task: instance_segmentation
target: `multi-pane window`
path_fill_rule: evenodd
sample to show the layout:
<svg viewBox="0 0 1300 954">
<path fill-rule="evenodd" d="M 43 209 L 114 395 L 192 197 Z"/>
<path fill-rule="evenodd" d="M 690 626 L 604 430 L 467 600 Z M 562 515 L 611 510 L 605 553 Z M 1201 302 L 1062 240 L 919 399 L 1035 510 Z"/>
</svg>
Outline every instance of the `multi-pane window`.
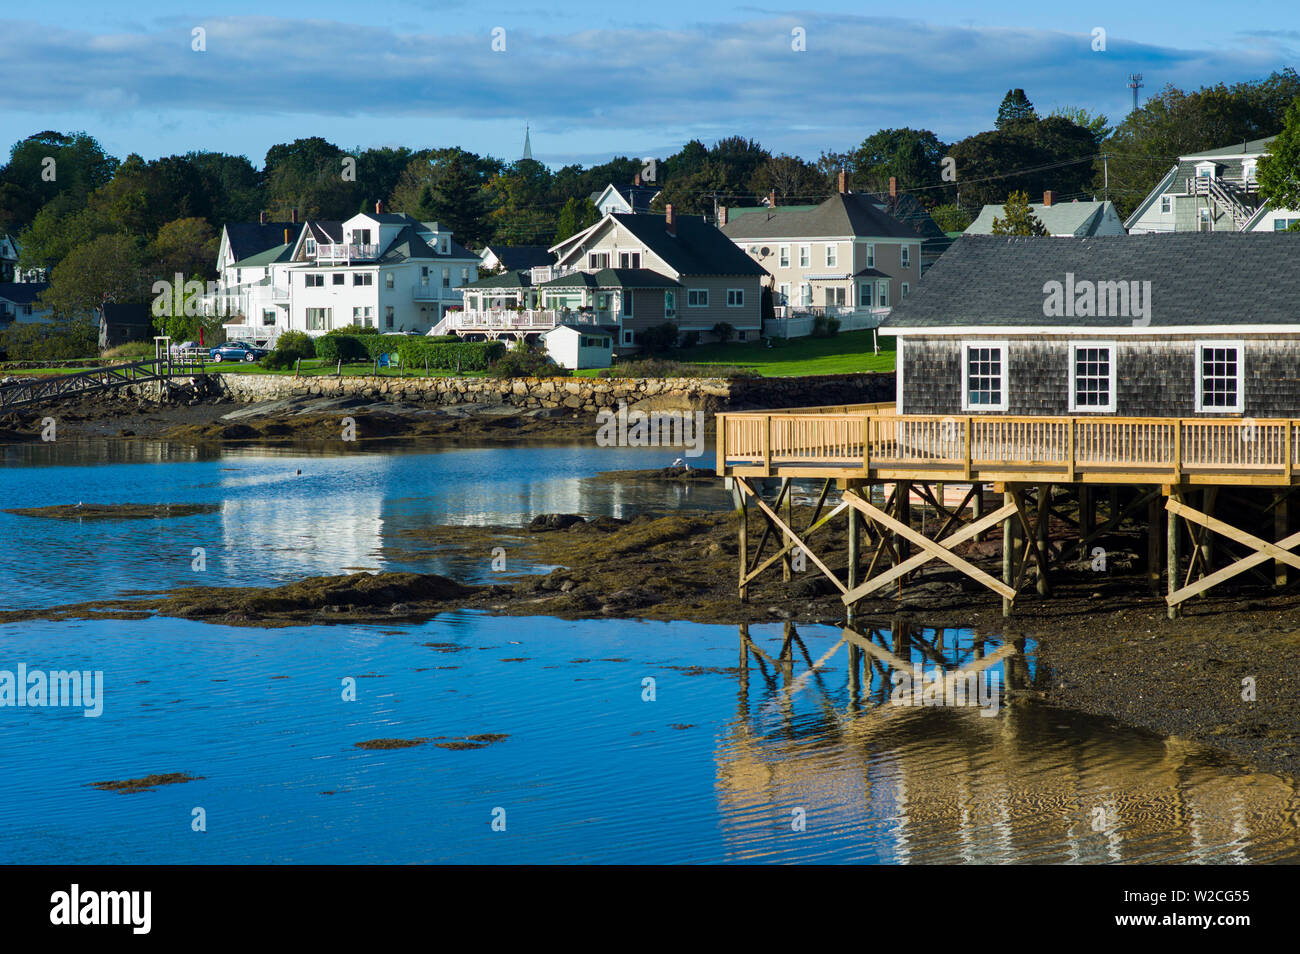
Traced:
<svg viewBox="0 0 1300 954">
<path fill-rule="evenodd" d="M 727 289 L 727 303 L 728 307 L 742 307 L 744 304 L 744 293 L 743 289 Z"/>
<path fill-rule="evenodd" d="M 900 263 L 902 267 L 910 267 L 910 246 L 905 244 L 900 246 Z"/>
<path fill-rule="evenodd" d="M 779 267 L 789 267 L 790 263 L 790 248 L 786 245 L 779 246 Z"/>
<path fill-rule="evenodd" d="M 802 268 L 806 268 L 810 266 L 811 258 L 811 250 L 810 246 L 805 245 L 800 247 L 799 252 L 799 266 Z"/>
<path fill-rule="evenodd" d="M 866 244 L 865 263 L 866 267 L 875 267 L 875 249 L 874 244 Z"/>
<path fill-rule="evenodd" d="M 353 286 L 368 286 L 373 284 L 373 273 L 353 273 Z"/>
<path fill-rule="evenodd" d="M 1071 346 L 1070 390 L 1070 411 L 1115 411 L 1115 384 L 1116 383 L 1114 345 L 1090 342 Z"/>
<path fill-rule="evenodd" d="M 859 284 L 859 302 L 860 306 L 869 307 L 873 307 L 873 284 L 869 282 L 864 282 Z"/>
<path fill-rule="evenodd" d="M 1206 342 L 1197 344 L 1197 411 L 1237 412 L 1242 410 L 1243 370 L 1242 345 L 1236 342 Z"/>
<path fill-rule="evenodd" d="M 324 283 L 324 278 L 323 274 L 313 274 L 309 273 L 304 276 L 305 287 L 323 287 Z"/>
<path fill-rule="evenodd" d="M 826 247 L 826 266 L 831 267 L 835 267 L 837 264 L 837 246 L 830 242 Z"/>
<path fill-rule="evenodd" d="M 1007 406 L 1006 383 L 1006 355 L 1005 344 L 967 344 L 963 350 L 963 408 L 969 410 L 1005 410 Z"/>
<path fill-rule="evenodd" d="M 619 252 L 620 268 L 629 268 L 640 269 L 640 252 Z"/>
<path fill-rule="evenodd" d="M 330 317 L 331 309 L 327 308 L 307 308 L 305 316 L 307 330 L 328 330 L 330 323 Z"/>
<path fill-rule="evenodd" d="M 687 303 L 688 307 L 707 307 L 709 303 L 709 296 L 708 289 L 688 289 L 687 294 Z"/>
</svg>

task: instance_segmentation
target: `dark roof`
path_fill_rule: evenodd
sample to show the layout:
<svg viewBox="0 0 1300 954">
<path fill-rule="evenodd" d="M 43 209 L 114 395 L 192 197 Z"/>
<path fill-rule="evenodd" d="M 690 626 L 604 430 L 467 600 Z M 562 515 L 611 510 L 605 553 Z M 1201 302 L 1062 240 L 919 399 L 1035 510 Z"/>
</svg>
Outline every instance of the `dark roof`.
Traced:
<svg viewBox="0 0 1300 954">
<path fill-rule="evenodd" d="M 953 240 L 934 221 L 930 214 L 917 198 L 909 193 L 900 193 L 892 197 L 886 194 L 875 196 L 884 212 L 903 224 L 911 228 L 922 240 L 923 254 L 936 258 L 951 246 Z"/>
<path fill-rule="evenodd" d="M 598 333 L 617 337 L 619 329 L 614 325 L 598 325 L 571 321 L 567 322 L 562 321 L 549 330 L 554 330 L 561 327 L 571 329 L 584 334 Z"/>
<path fill-rule="evenodd" d="M 680 282 L 651 269 L 613 268 L 603 268 L 594 273 L 593 277 L 598 288 L 627 288 L 636 289 L 681 287 Z"/>
<path fill-rule="evenodd" d="M 151 326 L 150 310 L 148 304 L 122 303 L 103 303 L 98 309 L 103 319 L 107 324 L 117 326 Z"/>
<path fill-rule="evenodd" d="M 377 260 L 380 263 L 395 263 L 413 259 L 477 259 L 475 255 L 453 240 L 448 241 L 448 253 L 442 254 L 432 247 L 415 226 L 407 225 L 397 234 Z"/>
<path fill-rule="evenodd" d="M 277 262 L 288 261 L 294 246 L 285 244 L 273 247 L 257 254 L 241 260 L 236 261 L 229 267 L 242 268 L 264 267 Z"/>
<path fill-rule="evenodd" d="M 619 194 L 631 209 L 633 213 L 644 213 L 649 212 L 651 203 L 661 190 L 656 186 L 637 185 L 633 184 L 623 185 L 610 184 L 606 188 L 591 194 L 588 198 L 593 204 L 597 202 L 608 188 L 613 188 L 615 192 Z"/>
<path fill-rule="evenodd" d="M 722 231 L 697 216 L 676 215 L 676 236 L 667 234 L 664 216 L 656 214 L 611 213 L 613 218 L 678 273 L 694 275 L 719 275 L 762 276 L 768 273 L 743 251 Z"/>
<path fill-rule="evenodd" d="M 595 288 L 599 287 L 592 273 L 576 271 L 540 283 L 538 287 L 560 288 L 569 287 Z"/>
<path fill-rule="evenodd" d="M 554 263 L 554 257 L 545 246 L 518 246 L 514 247 L 491 245 L 487 248 L 495 255 L 503 267 L 508 270 L 528 269 L 537 266 L 549 265 Z"/>
<path fill-rule="evenodd" d="M 469 288 L 528 288 L 532 285 L 530 272 L 523 270 L 513 270 L 481 278 L 462 287 Z"/>
<path fill-rule="evenodd" d="M 0 298 L 15 304 L 32 304 L 42 291 L 49 287 L 47 282 L 16 283 L 11 282 L 7 283 L 0 283 Z"/>
<path fill-rule="evenodd" d="M 854 273 L 854 277 L 889 278 L 893 277 L 873 267 L 868 266 Z"/>
<path fill-rule="evenodd" d="M 285 233 L 288 229 L 288 243 L 294 243 L 303 227 L 304 223 L 276 222 L 263 225 L 258 223 L 226 223 L 225 228 L 233 260 L 238 261 L 249 257 L 286 242 Z"/>
<path fill-rule="evenodd" d="M 374 220 L 384 224 L 421 225 L 422 223 L 414 217 L 406 213 L 380 213 L 368 212 L 363 214 Z"/>
<path fill-rule="evenodd" d="M 721 230 L 732 240 L 758 239 L 843 237 L 850 236 L 917 239 L 916 231 L 885 212 L 876 197 L 861 193 L 837 193 L 810 210 L 778 207 L 758 213 L 744 215 L 727 223 Z"/>
<path fill-rule="evenodd" d="M 318 243 L 331 244 L 337 244 L 342 242 L 342 221 L 312 220 L 307 225 L 312 235 Z"/>
<path fill-rule="evenodd" d="M 913 291 L 896 305 L 881 327 L 1025 326 L 1132 327 L 1135 319 L 1123 316 L 1051 317 L 1044 315 L 1047 282 L 1065 283 L 1070 273 L 1074 282 L 1149 282 L 1150 327 L 1294 324 L 1300 332 L 1300 267 L 1300 233 L 1207 233 L 1191 232 L 1083 238 L 1039 237 L 963 236 L 939 259 Z"/>
</svg>

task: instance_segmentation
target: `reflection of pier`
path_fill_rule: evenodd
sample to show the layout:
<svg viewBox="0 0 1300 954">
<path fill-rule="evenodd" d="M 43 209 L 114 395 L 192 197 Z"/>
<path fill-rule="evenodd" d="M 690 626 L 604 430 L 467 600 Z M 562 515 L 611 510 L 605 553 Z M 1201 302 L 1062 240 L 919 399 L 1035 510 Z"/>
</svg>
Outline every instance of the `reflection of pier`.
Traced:
<svg viewBox="0 0 1300 954">
<path fill-rule="evenodd" d="M 981 717 L 978 707 L 914 707 L 889 704 L 891 674 L 899 667 L 920 665 L 954 679 L 962 673 L 996 670 L 1011 691 L 1028 687 L 1035 667 L 1020 645 L 983 639 L 969 631 L 918 630 L 901 621 L 890 629 L 845 630 L 829 649 L 812 651 L 792 624 L 786 624 L 780 642 L 766 646 L 741 626 L 736 718 L 716 749 L 717 789 L 732 859 L 754 858 L 771 849 L 770 832 L 797 807 L 806 809 L 809 828 L 831 833 L 846 857 L 897 862 L 1007 862 L 1260 861 L 1295 852 L 1300 793 L 1294 780 L 1269 775 L 1247 775 L 1222 766 L 1198 746 L 1129 732 L 1062 713 L 1011 693 L 998 718 Z"/>
</svg>

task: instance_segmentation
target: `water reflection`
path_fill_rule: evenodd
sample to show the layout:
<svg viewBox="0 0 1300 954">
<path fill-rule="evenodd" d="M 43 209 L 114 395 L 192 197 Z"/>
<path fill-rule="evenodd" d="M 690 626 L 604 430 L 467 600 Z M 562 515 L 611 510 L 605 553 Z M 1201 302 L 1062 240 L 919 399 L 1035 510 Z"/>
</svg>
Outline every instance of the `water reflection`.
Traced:
<svg viewBox="0 0 1300 954">
<path fill-rule="evenodd" d="M 741 625 L 736 714 L 716 749 L 716 790 L 732 860 L 783 860 L 784 847 L 773 853 L 773 818 L 787 824 L 796 808 L 806 812 L 808 825 L 859 860 L 907 863 L 987 862 L 1090 863 L 1188 861 L 1220 864 L 1294 857 L 1300 796 L 1294 779 L 1247 772 L 1205 747 L 1146 734 L 1044 706 L 1018 694 L 1037 677 L 1032 646 L 981 636 L 972 630 L 916 629 L 900 619 L 892 629 L 842 630 L 840 638 L 815 658 L 792 624 L 766 649 Z M 899 705 L 895 693 L 897 674 L 919 669 L 941 684 L 977 674 L 1007 687 L 997 718 L 987 718 L 980 705 Z"/>
</svg>

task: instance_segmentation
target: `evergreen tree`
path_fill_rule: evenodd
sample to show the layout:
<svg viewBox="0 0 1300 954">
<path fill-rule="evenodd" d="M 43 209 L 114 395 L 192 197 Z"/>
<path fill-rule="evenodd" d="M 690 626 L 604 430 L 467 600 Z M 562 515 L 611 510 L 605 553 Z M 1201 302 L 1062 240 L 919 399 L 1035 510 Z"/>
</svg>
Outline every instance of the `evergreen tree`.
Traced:
<svg viewBox="0 0 1300 954">
<path fill-rule="evenodd" d="M 1037 115 L 1032 104 L 1026 95 L 1023 89 L 1018 88 L 1008 91 L 998 110 L 996 128 L 1000 130 L 1014 124 L 1037 119 Z"/>
</svg>

